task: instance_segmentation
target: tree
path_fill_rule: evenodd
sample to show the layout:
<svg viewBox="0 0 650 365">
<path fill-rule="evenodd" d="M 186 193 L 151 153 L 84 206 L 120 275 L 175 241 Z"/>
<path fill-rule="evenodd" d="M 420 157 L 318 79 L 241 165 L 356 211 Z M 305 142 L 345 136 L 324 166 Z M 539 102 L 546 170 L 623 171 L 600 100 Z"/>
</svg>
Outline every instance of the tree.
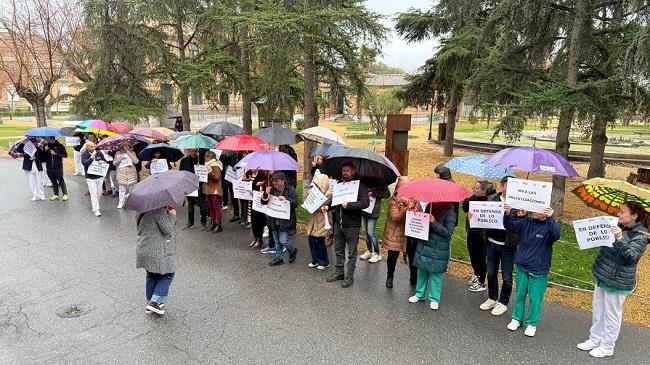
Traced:
<svg viewBox="0 0 650 365">
<path fill-rule="evenodd" d="M 386 118 L 388 114 L 400 114 L 404 108 L 404 103 L 395 94 L 397 90 L 388 90 L 383 92 L 379 92 L 373 89 L 365 100 L 365 106 L 368 110 L 368 114 L 370 118 L 371 127 L 377 136 L 385 135 L 386 125 Z"/>
<path fill-rule="evenodd" d="M 53 85 L 65 76 L 65 68 L 64 55 L 70 46 L 78 28 L 77 10 L 72 2 L 62 2 L 51 0 L 9 0 L 9 5 L 0 10 L 0 28 L 4 28 L 7 32 L 0 32 L 0 70 L 10 82 L 17 95 L 26 99 L 35 111 L 38 126 L 46 126 L 46 107 Z"/>
<path fill-rule="evenodd" d="M 369 73 L 374 74 L 405 74 L 404 70 L 398 67 L 393 67 L 386 64 L 382 62 L 373 62 L 371 66 L 370 65 Z"/>
</svg>

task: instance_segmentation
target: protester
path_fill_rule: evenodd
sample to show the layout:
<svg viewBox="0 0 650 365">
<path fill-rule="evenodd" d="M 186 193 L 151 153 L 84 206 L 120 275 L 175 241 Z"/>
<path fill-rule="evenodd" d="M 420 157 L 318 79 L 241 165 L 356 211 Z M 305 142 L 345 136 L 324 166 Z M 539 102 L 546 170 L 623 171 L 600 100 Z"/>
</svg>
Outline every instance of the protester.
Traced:
<svg viewBox="0 0 650 365">
<path fill-rule="evenodd" d="M 313 179 L 311 189 L 318 189 L 327 199 L 321 206 L 311 214 L 306 228 L 311 256 L 311 260 L 307 267 L 323 270 L 329 267 L 329 260 L 325 239 L 333 233 L 331 227 L 332 221 L 331 214 L 328 212 L 331 201 L 332 193 L 330 186 L 330 181 L 328 175 L 321 174 Z"/>
<path fill-rule="evenodd" d="M 126 200 L 127 195 L 129 194 L 133 185 L 137 183 L 138 178 L 135 166 L 139 161 L 139 160 L 131 145 L 127 143 L 123 143 L 115 155 L 113 165 L 116 166 L 116 180 L 118 184 L 119 200 L 117 208 L 122 209 Z"/>
<path fill-rule="evenodd" d="M 496 316 L 504 314 L 506 312 L 512 290 L 514 263 L 514 259 L 517 247 L 517 235 L 504 229 L 487 229 L 486 234 L 487 239 L 486 246 L 488 299 L 480 305 L 480 310 L 491 310 L 491 314 Z M 500 182 L 500 188 L 501 192 L 492 195 L 488 197 L 488 201 L 505 202 L 507 190 L 507 183 L 509 176 L 504 176 Z M 516 221 L 519 217 L 519 210 L 515 209 L 511 209 L 510 214 L 511 221 Z M 498 279 L 499 265 L 501 269 L 502 286 L 499 295 L 499 283 Z M 467 213 L 470 220 L 472 217 L 472 213 Z"/>
<path fill-rule="evenodd" d="M 297 154 L 295 150 L 292 146 L 288 145 L 278 145 L 278 151 L 286 154 L 290 156 L 294 161 L 298 162 Z M 283 172 L 287 178 L 287 183 L 297 189 L 297 171 L 291 170 L 283 170 L 279 172 Z M 294 212 L 290 227 L 289 234 L 292 235 L 296 233 L 297 221 L 297 214 Z"/>
<path fill-rule="evenodd" d="M 209 207 L 210 219 L 210 225 L 208 231 L 211 231 L 215 234 L 223 231 L 222 224 L 222 214 L 221 195 L 222 197 L 221 173 L 223 168 L 221 162 L 216 159 L 216 154 L 212 151 L 207 151 L 205 154 L 206 165 L 208 169 L 208 179 L 207 183 L 203 184 L 203 194 L 206 196 Z"/>
<path fill-rule="evenodd" d="M 486 290 L 485 282 L 487 271 L 485 233 L 485 229 L 481 228 L 470 228 L 469 223 L 469 219 L 466 219 L 467 242 L 467 246 L 474 274 L 468 283 L 468 290 L 474 292 L 478 292 Z M 469 201 L 487 201 L 487 197 L 490 191 L 494 190 L 492 183 L 485 181 L 476 181 L 472 196 L 464 200 L 462 209 L 465 213 L 469 212 Z"/>
<path fill-rule="evenodd" d="M 251 209 L 251 224 L 253 239 L 249 246 L 256 249 L 262 247 L 264 243 L 263 240 L 264 229 L 267 223 L 266 214 Z M 253 172 L 253 177 L 252 190 L 256 191 L 265 192 L 268 176 L 267 171 L 258 170 Z M 274 251 L 274 243 L 272 247 Z"/>
<path fill-rule="evenodd" d="M 92 174 L 88 174 L 88 168 L 94 161 L 100 164 L 105 164 L 107 163 L 104 156 L 100 150 L 96 150 L 96 144 L 88 139 L 85 145 L 85 150 L 82 155 L 82 163 L 85 169 L 85 175 L 89 193 L 91 198 L 91 205 L 94 213 L 97 217 L 101 216 L 99 200 L 100 200 L 100 194 L 102 187 L 104 176 Z"/>
<path fill-rule="evenodd" d="M 362 211 L 362 226 L 364 230 L 367 249 L 359 258 L 363 260 L 367 260 L 372 263 L 375 263 L 382 260 L 381 253 L 379 247 L 379 241 L 376 235 L 376 228 L 378 219 L 381 212 L 381 200 L 390 197 L 390 192 L 387 186 L 382 187 L 368 188 L 368 194 L 369 198 L 373 197 L 376 199 L 375 204 L 371 212 Z"/>
<path fill-rule="evenodd" d="M 190 229 L 195 227 L 195 207 L 199 207 L 200 218 L 200 222 L 203 231 L 209 230 L 211 226 L 207 226 L 207 207 L 205 195 L 203 193 L 203 187 L 205 183 L 200 182 L 199 184 L 197 196 L 188 196 L 186 197 L 188 205 L 188 218 L 187 223 L 182 230 Z M 180 160 L 179 166 L 179 170 L 195 173 L 194 165 L 201 165 L 205 163 L 201 159 L 197 149 L 190 149 L 186 151 L 186 155 Z"/>
<path fill-rule="evenodd" d="M 313 177 L 317 176 L 317 172 L 320 173 L 320 168 L 324 161 L 325 160 L 323 156 L 318 155 L 313 158 L 311 170 L 311 174 Z"/>
<path fill-rule="evenodd" d="M 84 168 L 81 162 L 81 149 L 85 143 L 85 138 L 83 133 L 78 133 L 74 135 L 79 138 L 79 142 L 73 147 L 73 153 L 74 159 L 75 171 L 74 176 L 84 176 Z"/>
<path fill-rule="evenodd" d="M 155 150 L 157 151 L 154 151 L 152 160 L 144 162 L 144 168 L 149 169 L 150 169 L 151 163 L 154 161 L 162 159 L 162 152 L 159 150 Z M 166 160 L 165 160 L 167 164 L 169 170 L 173 169 L 172 168 L 172 166 L 170 162 Z"/>
<path fill-rule="evenodd" d="M 239 224 L 247 228 L 251 228 L 251 224 L 249 219 L 251 207 L 248 200 L 244 199 L 240 199 L 240 215 L 241 219 Z M 253 182 L 253 174 L 252 170 L 245 170 L 241 180 L 244 182 Z"/>
<path fill-rule="evenodd" d="M 360 181 L 356 202 L 344 202 L 333 209 L 334 231 L 334 250 L 336 258 L 335 272 L 325 281 L 332 282 L 343 280 L 341 286 L 345 288 L 351 286 L 354 281 L 353 277 L 356 266 L 357 254 L 357 249 L 361 224 L 361 211 L 369 206 L 368 192 L 366 186 Z M 345 182 L 359 179 L 355 168 L 352 163 L 347 162 L 342 165 L 342 180 Z M 346 257 L 346 245 L 347 247 L 347 273 L 345 273 L 344 268 Z"/>
<path fill-rule="evenodd" d="M 283 255 L 283 249 L 286 248 L 290 255 L 289 262 L 291 263 L 295 261 L 298 250 L 289 239 L 289 232 L 291 220 L 275 218 L 269 216 L 267 220 L 270 232 L 273 236 L 276 245 L 275 258 L 269 264 L 269 266 L 275 266 L 284 264 Z M 261 199 L 262 205 L 267 205 L 272 195 L 283 201 L 288 200 L 292 208 L 298 207 L 298 198 L 295 189 L 290 185 L 286 183 L 286 176 L 281 172 L 276 172 L 272 178 L 272 186 L 267 187 Z M 290 216 L 295 215 L 295 208 L 291 210 Z"/>
<path fill-rule="evenodd" d="M 163 307 L 168 302 L 169 289 L 175 275 L 176 267 L 175 249 L 173 240 L 174 226 L 176 222 L 176 210 L 172 207 L 164 207 L 138 214 L 136 218 L 138 234 L 136 253 L 136 267 L 146 269 L 146 313 L 165 314 Z"/>
<path fill-rule="evenodd" d="M 397 196 L 397 192 L 400 186 L 411 180 L 407 177 L 403 176 L 398 178 L 393 195 L 389 198 L 387 217 L 384 229 L 384 233 L 382 243 L 387 252 L 387 273 L 386 286 L 392 289 L 395 269 L 399 257 L 400 251 L 406 255 L 406 248 L 405 223 L 407 210 L 410 204 L 410 200 L 406 198 Z M 417 269 L 412 266 L 412 262 L 409 260 L 409 267 L 412 275 Z"/>
<path fill-rule="evenodd" d="M 578 349 L 589 352 L 592 357 L 602 358 L 614 355 L 615 344 L 619 334 L 622 321 L 623 304 L 626 298 L 636 287 L 637 266 L 650 240 L 650 235 L 647 231 L 650 227 L 650 215 L 641 204 L 634 202 L 627 202 L 622 204 L 618 213 L 619 225 L 611 228 L 616 240 L 611 247 L 601 247 L 592 268 L 596 284 L 593 295 L 592 323 L 589 339 L 577 345 Z"/>
<path fill-rule="evenodd" d="M 233 194 L 233 187 L 231 182 L 226 179 L 226 174 L 228 167 L 232 168 L 233 170 L 238 161 L 237 156 L 234 152 L 230 151 L 223 151 L 219 159 L 222 163 L 223 168 L 222 173 L 222 187 L 223 195 L 222 204 L 223 210 L 229 209 L 230 199 L 231 197 L 233 201 L 232 206 L 235 217 L 239 213 L 239 209 L 238 200 L 234 199 Z M 235 221 L 240 217 L 238 217 L 233 221 Z"/>
<path fill-rule="evenodd" d="M 51 202 L 59 199 L 59 186 L 61 189 L 62 197 L 60 198 L 64 201 L 68 200 L 67 190 L 64 178 L 63 163 L 63 158 L 67 158 L 67 152 L 65 147 L 53 137 L 47 137 L 47 145 L 44 146 L 43 154 L 46 166 L 48 177 L 52 184 L 53 194 L 50 198 Z"/>
<path fill-rule="evenodd" d="M 515 221 L 511 217 L 511 208 L 510 204 L 505 204 L 504 226 L 507 230 L 518 234 L 519 238 L 517 251 L 515 255 L 516 273 L 516 302 L 511 321 L 506 328 L 515 332 L 523 323 L 526 327 L 524 334 L 530 337 L 534 337 L 541 317 L 543 300 L 548 281 L 548 275 L 551 266 L 552 246 L 560 237 L 560 227 L 553 217 L 553 209 L 549 207 L 545 209 L 543 213 L 533 213 L 532 218 L 528 217 Z M 528 214 L 524 209 L 519 214 L 522 218 Z M 529 302 L 529 306 L 526 312 L 526 298 Z M 527 317 L 523 316 L 527 312 Z"/>
<path fill-rule="evenodd" d="M 46 200 L 44 193 L 42 178 L 42 173 L 43 165 L 41 162 L 44 158 L 43 150 L 38 147 L 36 138 L 30 137 L 26 141 L 19 145 L 15 152 L 15 156 L 22 156 L 23 158 L 22 169 L 28 177 L 29 187 L 32 194 L 31 201 Z M 31 156 L 24 151 L 26 143 L 32 144 L 36 150 L 33 156 Z"/>
</svg>

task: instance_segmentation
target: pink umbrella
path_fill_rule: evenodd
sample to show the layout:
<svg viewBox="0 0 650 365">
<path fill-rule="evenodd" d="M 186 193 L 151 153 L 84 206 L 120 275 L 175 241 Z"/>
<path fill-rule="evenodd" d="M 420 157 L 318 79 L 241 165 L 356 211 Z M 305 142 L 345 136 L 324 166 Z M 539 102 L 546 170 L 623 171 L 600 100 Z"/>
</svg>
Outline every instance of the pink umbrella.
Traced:
<svg viewBox="0 0 650 365">
<path fill-rule="evenodd" d="M 120 134 L 124 134 L 128 133 L 134 129 L 134 127 L 130 124 L 126 122 L 120 121 L 115 121 L 110 123 L 109 127 L 110 127 L 113 132 Z"/>
<path fill-rule="evenodd" d="M 130 134 L 139 135 L 145 137 L 152 138 L 156 140 L 158 140 L 165 141 L 169 139 L 161 133 L 157 131 L 150 128 L 135 128 L 129 132 Z"/>
<path fill-rule="evenodd" d="M 398 190 L 398 196 L 425 202 L 458 202 L 463 200 L 470 196 L 471 194 L 466 188 L 456 183 L 440 179 L 424 178 L 426 179 L 418 179 L 401 185 Z"/>
<path fill-rule="evenodd" d="M 271 149 L 269 144 L 261 138 L 249 135 L 242 134 L 227 137 L 217 144 L 215 148 L 217 149 L 235 151 L 252 151 L 267 150 Z"/>
</svg>

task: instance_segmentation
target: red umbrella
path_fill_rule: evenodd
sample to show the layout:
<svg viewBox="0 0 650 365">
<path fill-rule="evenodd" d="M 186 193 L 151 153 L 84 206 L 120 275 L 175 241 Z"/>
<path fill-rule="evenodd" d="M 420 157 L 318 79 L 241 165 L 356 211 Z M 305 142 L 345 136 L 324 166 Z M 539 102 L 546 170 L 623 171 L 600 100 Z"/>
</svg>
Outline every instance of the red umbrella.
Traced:
<svg viewBox="0 0 650 365">
<path fill-rule="evenodd" d="M 420 179 L 409 182 L 400 186 L 398 190 L 398 196 L 425 202 L 459 202 L 470 196 L 471 194 L 467 189 L 460 185 L 446 180 L 426 178 L 427 179 Z"/>
<path fill-rule="evenodd" d="M 146 137 L 151 138 L 153 138 L 154 140 L 158 140 L 165 141 L 169 139 L 161 133 L 153 129 L 149 128 L 135 128 L 128 133 L 138 135 Z"/>
<path fill-rule="evenodd" d="M 271 148 L 269 144 L 261 138 L 249 135 L 244 134 L 240 134 L 225 138 L 217 144 L 215 148 L 217 149 L 235 151 L 249 151 L 270 150 Z"/>
<path fill-rule="evenodd" d="M 109 128 L 116 133 L 121 134 L 125 134 L 131 132 L 134 128 L 132 125 L 126 122 L 119 121 L 115 121 L 110 123 Z"/>
</svg>

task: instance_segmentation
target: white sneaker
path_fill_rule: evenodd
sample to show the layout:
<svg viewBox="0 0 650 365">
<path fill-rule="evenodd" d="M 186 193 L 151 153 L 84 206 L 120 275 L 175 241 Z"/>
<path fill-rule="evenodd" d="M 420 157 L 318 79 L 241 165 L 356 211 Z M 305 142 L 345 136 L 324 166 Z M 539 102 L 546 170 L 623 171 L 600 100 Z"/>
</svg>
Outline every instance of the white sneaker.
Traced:
<svg viewBox="0 0 650 365">
<path fill-rule="evenodd" d="M 263 234 L 263 238 L 265 238 L 269 237 L 269 231 L 267 226 L 264 226 Z"/>
<path fill-rule="evenodd" d="M 359 258 L 362 260 L 365 260 L 370 259 L 373 255 L 373 253 L 369 251 L 365 251 Z"/>
<path fill-rule="evenodd" d="M 479 283 L 478 280 L 472 284 L 468 287 L 468 290 L 472 292 L 479 292 L 484 291 L 486 290 L 486 286 L 482 284 Z"/>
<path fill-rule="evenodd" d="M 123 203 L 119 203 L 117 207 L 117 209 L 123 209 Z"/>
<path fill-rule="evenodd" d="M 529 326 L 531 325 L 527 326 L 524 332 L 524 335 L 530 337 L 534 337 L 536 333 L 536 327 L 534 326 Z"/>
<path fill-rule="evenodd" d="M 414 296 L 408 298 L 408 301 L 411 303 L 416 303 L 424 300 L 425 299 L 421 299 L 414 295 Z"/>
<path fill-rule="evenodd" d="M 601 346 L 599 346 L 589 351 L 589 355 L 596 358 L 602 358 L 611 356 L 615 353 L 613 349 L 606 349 Z"/>
<path fill-rule="evenodd" d="M 497 316 L 503 315 L 507 310 L 507 306 L 499 302 L 497 302 L 497 303 L 494 307 L 491 312 L 492 315 Z"/>
<path fill-rule="evenodd" d="M 372 263 L 375 263 L 381 261 L 383 259 L 381 255 L 375 253 L 368 261 Z"/>
<path fill-rule="evenodd" d="M 437 310 L 439 307 L 439 303 L 437 302 L 430 302 L 430 309 L 433 310 Z"/>
<path fill-rule="evenodd" d="M 467 286 L 474 284 L 472 283 L 478 282 L 478 277 L 474 275 L 473 275 L 470 279 L 467 284 L 469 285 Z"/>
<path fill-rule="evenodd" d="M 97 210 L 94 212 L 95 216 L 99 217 L 101 216 L 101 212 L 98 210 Z"/>
<path fill-rule="evenodd" d="M 228 206 L 224 206 L 222 209 L 223 211 L 224 209 L 224 211 L 229 209 L 229 207 Z"/>
<path fill-rule="evenodd" d="M 33 197 L 29 200 L 33 202 L 39 200 L 37 197 Z"/>
<path fill-rule="evenodd" d="M 487 299 L 484 303 L 481 304 L 479 308 L 482 310 L 486 311 L 491 309 L 495 307 L 497 303 L 497 301 L 491 299 Z"/>
<path fill-rule="evenodd" d="M 38 198 L 39 200 L 43 201 L 47 200 L 45 196 L 42 196 Z"/>
<path fill-rule="evenodd" d="M 320 265 L 316 264 L 310 262 L 308 265 L 309 268 L 315 268 L 319 266 Z"/>
<path fill-rule="evenodd" d="M 521 328 L 521 324 L 518 320 L 512 319 L 510 323 L 507 325 L 507 329 L 511 331 L 516 331 L 520 326 Z"/>
<path fill-rule="evenodd" d="M 330 265 L 325 266 L 319 265 L 317 267 L 318 270 L 322 270 L 326 269 L 330 267 Z"/>
<path fill-rule="evenodd" d="M 590 351 L 600 346 L 597 344 L 596 344 L 589 339 L 585 341 L 576 345 L 576 346 L 579 350 L 586 351 Z"/>
</svg>

